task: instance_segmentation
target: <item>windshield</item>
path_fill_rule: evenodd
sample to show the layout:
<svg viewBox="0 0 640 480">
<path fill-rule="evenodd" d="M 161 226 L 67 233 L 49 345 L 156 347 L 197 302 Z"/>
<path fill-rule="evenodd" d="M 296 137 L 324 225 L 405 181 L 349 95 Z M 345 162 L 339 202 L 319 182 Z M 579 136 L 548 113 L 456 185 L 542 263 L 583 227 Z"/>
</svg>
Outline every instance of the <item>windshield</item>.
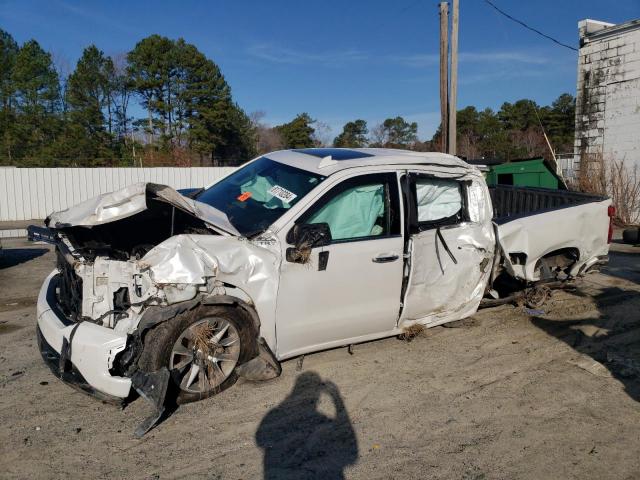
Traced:
<svg viewBox="0 0 640 480">
<path fill-rule="evenodd" d="M 326 178 L 307 171 L 273 161 L 264 156 L 241 168 L 196 196 L 196 200 L 212 206 L 225 213 L 231 223 L 243 236 L 250 237 L 264 231 L 317 185 Z"/>
</svg>

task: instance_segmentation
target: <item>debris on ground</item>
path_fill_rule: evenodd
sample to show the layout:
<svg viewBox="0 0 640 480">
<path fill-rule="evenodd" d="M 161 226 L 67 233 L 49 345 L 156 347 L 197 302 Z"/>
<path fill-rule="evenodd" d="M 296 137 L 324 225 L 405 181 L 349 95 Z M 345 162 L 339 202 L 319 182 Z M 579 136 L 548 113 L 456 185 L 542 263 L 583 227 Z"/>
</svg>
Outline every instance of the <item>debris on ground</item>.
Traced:
<svg viewBox="0 0 640 480">
<path fill-rule="evenodd" d="M 424 326 L 420 324 L 415 324 L 404 328 L 402 333 L 398 337 L 399 339 L 407 342 L 411 342 L 415 338 L 423 334 L 427 330 Z"/>
<path fill-rule="evenodd" d="M 464 328 L 471 327 L 475 326 L 477 322 L 476 321 L 473 317 L 468 317 L 468 318 L 446 323 L 442 325 L 442 327 L 447 328 Z"/>
</svg>

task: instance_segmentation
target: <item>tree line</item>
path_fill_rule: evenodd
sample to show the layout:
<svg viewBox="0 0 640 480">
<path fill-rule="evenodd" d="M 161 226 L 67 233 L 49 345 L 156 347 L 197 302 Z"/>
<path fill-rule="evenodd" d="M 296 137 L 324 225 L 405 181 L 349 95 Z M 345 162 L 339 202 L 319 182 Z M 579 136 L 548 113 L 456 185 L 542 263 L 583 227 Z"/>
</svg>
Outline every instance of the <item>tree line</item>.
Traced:
<svg viewBox="0 0 640 480">
<path fill-rule="evenodd" d="M 545 133 L 551 146 L 556 153 L 569 153 L 573 152 L 575 104 L 574 96 L 564 93 L 548 106 L 539 106 L 533 100 L 522 99 L 513 103 L 505 102 L 497 112 L 489 108 L 479 111 L 472 105 L 457 111 L 457 155 L 469 159 L 493 159 L 506 161 L 537 156 L 548 158 L 551 154 Z M 386 119 L 369 130 L 367 123 L 363 118 L 347 122 L 343 127 L 342 132 L 330 142 L 318 135 L 314 126 L 323 124 L 314 120 L 306 113 L 302 113 L 289 123 L 273 127 L 265 125 L 253 118 L 258 139 L 257 150 L 262 153 L 282 148 L 303 148 L 317 146 L 328 146 L 353 148 L 370 147 L 397 148 L 421 151 L 444 151 L 440 126 L 430 140 L 422 141 L 418 140 L 418 126 L 416 122 L 409 122 L 401 116 Z"/>
<path fill-rule="evenodd" d="M 67 76 L 61 75 L 56 69 L 51 55 L 34 40 L 18 45 L 8 32 L 0 30 L 0 164 L 23 166 L 84 166 L 153 164 L 166 160 L 173 164 L 234 164 L 255 154 L 255 141 L 251 120 L 233 100 L 230 88 L 218 66 L 195 47 L 181 39 L 173 40 L 155 34 L 139 41 L 130 52 L 116 58 L 106 55 L 94 45 L 85 48 L 73 71 Z M 131 102 L 135 98 L 146 112 L 144 119 L 131 116 Z"/>
<path fill-rule="evenodd" d="M 218 66 L 195 47 L 181 39 L 174 40 L 154 34 L 141 40 L 127 53 L 109 56 L 94 45 L 85 48 L 74 69 L 68 74 L 57 67 L 51 55 L 33 39 L 19 46 L 9 33 L 0 29 L 0 165 L 31 166 L 74 166 L 237 165 L 258 154 L 285 148 L 304 148 L 317 146 L 402 148 L 423 151 L 442 151 L 440 127 L 429 141 L 418 140 L 418 125 L 399 116 L 386 119 L 370 129 L 364 119 L 349 120 L 335 138 L 331 138 L 329 126 L 305 113 L 300 113 L 290 122 L 274 126 L 266 124 L 262 111 L 247 115 L 233 99 L 230 87 Z M 539 106 L 530 99 L 505 104 L 496 112 L 488 108 L 480 111 L 470 106 L 458 111 L 458 155 L 468 158 L 493 158 L 503 160 L 549 154 L 542 126 L 556 152 L 573 151 L 575 100 L 570 94 L 562 94 L 549 106 Z"/>
</svg>

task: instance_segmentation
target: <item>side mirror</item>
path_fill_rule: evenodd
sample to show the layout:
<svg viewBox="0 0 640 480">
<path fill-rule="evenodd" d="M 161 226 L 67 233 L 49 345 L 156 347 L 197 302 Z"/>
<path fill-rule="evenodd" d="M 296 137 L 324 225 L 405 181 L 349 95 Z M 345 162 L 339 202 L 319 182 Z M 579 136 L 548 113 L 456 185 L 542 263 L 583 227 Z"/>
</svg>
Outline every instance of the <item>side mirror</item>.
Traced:
<svg viewBox="0 0 640 480">
<path fill-rule="evenodd" d="M 316 224 L 298 224 L 294 225 L 287 235 L 287 242 L 296 246 L 287 249 L 286 254 L 287 261 L 295 263 L 307 263 L 311 249 L 317 247 L 329 245 L 332 239 L 330 228 L 327 223 L 318 223 Z"/>
</svg>

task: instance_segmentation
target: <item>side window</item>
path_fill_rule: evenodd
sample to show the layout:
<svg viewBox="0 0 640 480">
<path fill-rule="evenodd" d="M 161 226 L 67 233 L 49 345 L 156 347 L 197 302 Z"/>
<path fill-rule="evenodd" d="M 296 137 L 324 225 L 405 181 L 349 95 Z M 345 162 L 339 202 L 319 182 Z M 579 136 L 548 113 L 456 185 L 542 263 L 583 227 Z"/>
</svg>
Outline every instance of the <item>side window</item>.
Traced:
<svg viewBox="0 0 640 480">
<path fill-rule="evenodd" d="M 465 206 L 463 188 L 462 184 L 454 180 L 416 176 L 413 183 L 414 193 L 416 201 L 417 222 L 421 230 L 437 226 L 456 224 L 462 222 L 465 217 Z"/>
<path fill-rule="evenodd" d="M 400 234 L 400 218 L 397 179 L 396 174 L 374 174 L 351 178 L 334 187 L 317 201 L 301 218 L 299 223 L 327 223 L 330 228 L 333 241 L 343 241 L 369 239 L 391 236 Z"/>
</svg>

